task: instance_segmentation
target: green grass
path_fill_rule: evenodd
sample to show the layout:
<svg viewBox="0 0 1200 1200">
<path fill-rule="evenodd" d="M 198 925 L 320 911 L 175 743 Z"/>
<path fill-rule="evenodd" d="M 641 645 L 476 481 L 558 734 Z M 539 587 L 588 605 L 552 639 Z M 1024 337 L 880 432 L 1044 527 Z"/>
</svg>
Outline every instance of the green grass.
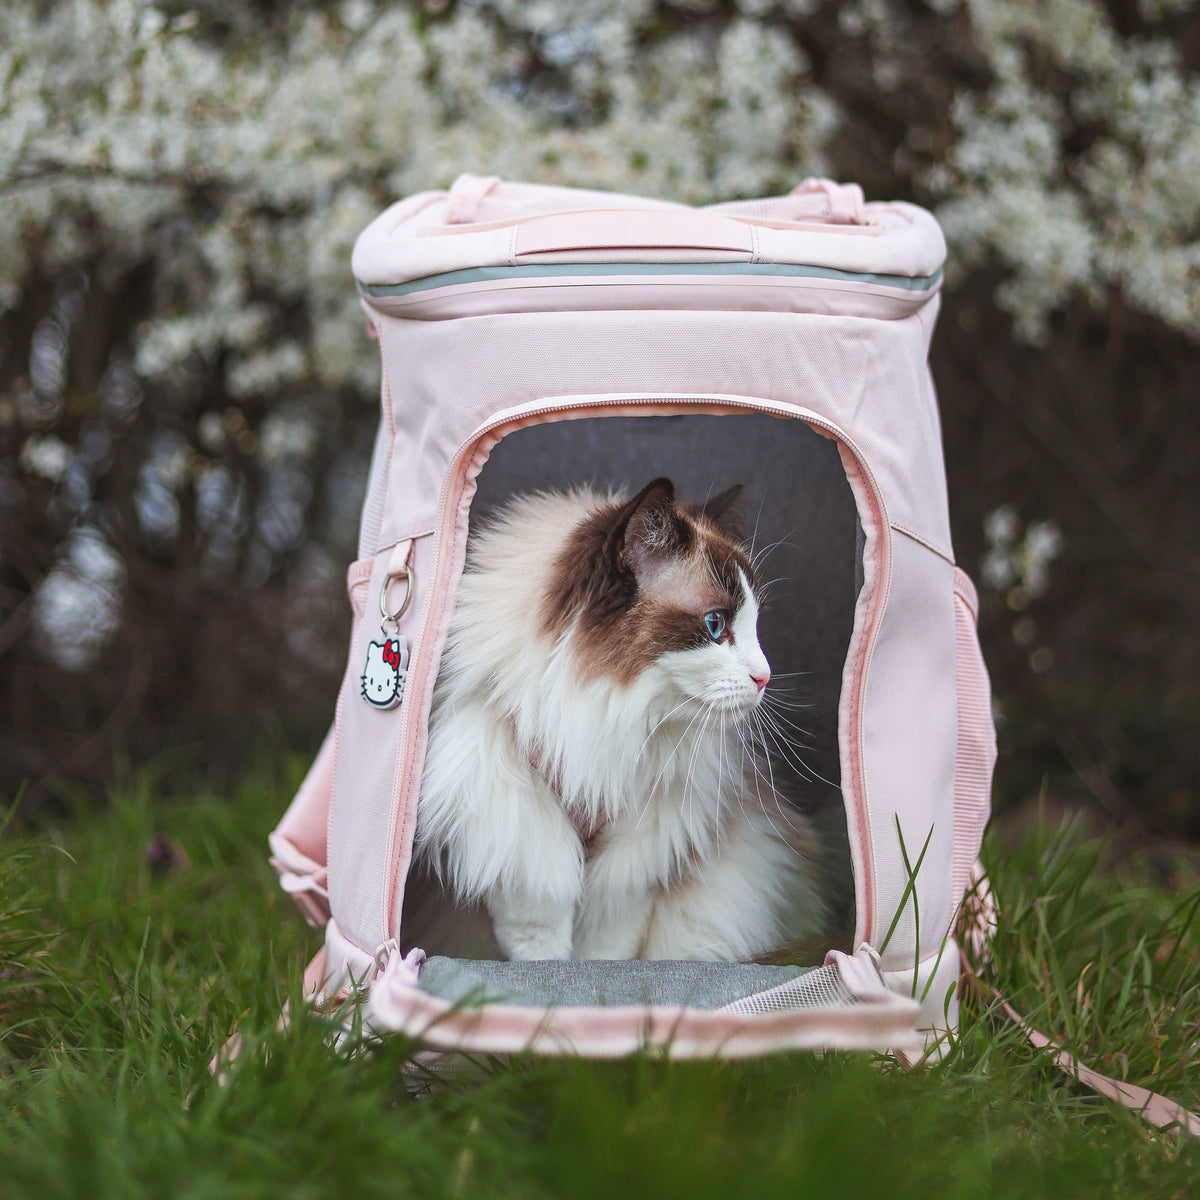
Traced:
<svg viewBox="0 0 1200 1200">
<path fill-rule="evenodd" d="M 940 1067 L 910 1072 L 869 1056 L 785 1056 L 744 1063 L 520 1061 L 447 1084 L 432 1099 L 410 1100 L 400 1078 L 410 1047 L 395 1039 L 370 1052 L 335 1053 L 324 1019 L 309 1015 L 277 1033 L 276 1020 L 316 945 L 265 864 L 264 841 L 296 780 L 294 771 L 262 770 L 247 777 L 234 796 L 162 800 L 148 776 L 114 794 L 110 807 L 34 837 L 5 832 L 0 857 L 0 1199 L 172 1197 L 605 1197 L 749 1195 L 881 1197 L 1200 1196 L 1200 1147 L 1160 1133 L 1074 1084 L 977 999 L 967 999 L 960 1038 Z M 1200 1108 L 1200 894 L 1196 878 L 1110 864 L 1101 847 L 1040 831 L 1011 853 L 992 844 L 989 862 L 1005 910 L 990 977 L 1039 1028 L 1056 1033 L 1086 1062 Z M 222 1088 L 209 1075 L 208 1060 L 236 1027 L 250 1045 Z M 155 871 L 145 851 L 157 832 L 166 834 L 187 859 Z"/>
</svg>

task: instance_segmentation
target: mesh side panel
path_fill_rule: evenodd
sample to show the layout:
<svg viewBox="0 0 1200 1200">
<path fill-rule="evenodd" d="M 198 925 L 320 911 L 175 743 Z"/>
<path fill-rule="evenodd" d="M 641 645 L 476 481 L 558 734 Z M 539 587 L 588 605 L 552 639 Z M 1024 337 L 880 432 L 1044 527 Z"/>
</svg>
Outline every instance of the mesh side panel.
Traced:
<svg viewBox="0 0 1200 1200">
<path fill-rule="evenodd" d="M 824 966 L 773 988 L 733 1001 L 718 1011 L 744 1015 L 754 1015 L 808 1008 L 844 1006 L 858 1002 L 856 998 L 844 985 L 836 968 L 832 966 Z"/>
<path fill-rule="evenodd" d="M 996 734 L 991 708 L 990 681 L 976 634 L 975 611 L 977 603 L 974 587 L 965 575 L 956 568 L 955 577 L 955 609 L 958 727 L 954 784 L 954 852 L 953 875 L 954 899 L 958 904 L 968 889 L 990 812 L 990 792 L 996 753 Z"/>
</svg>

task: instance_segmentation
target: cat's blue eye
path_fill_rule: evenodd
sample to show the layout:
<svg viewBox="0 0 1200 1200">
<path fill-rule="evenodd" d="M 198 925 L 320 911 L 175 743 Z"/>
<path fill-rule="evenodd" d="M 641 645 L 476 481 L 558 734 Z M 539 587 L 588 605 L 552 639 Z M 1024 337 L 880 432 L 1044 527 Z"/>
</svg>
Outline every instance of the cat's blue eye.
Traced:
<svg viewBox="0 0 1200 1200">
<path fill-rule="evenodd" d="M 719 641 L 725 631 L 726 625 L 726 616 L 721 610 L 713 610 L 704 615 L 704 622 L 707 630 L 714 641 Z"/>
</svg>

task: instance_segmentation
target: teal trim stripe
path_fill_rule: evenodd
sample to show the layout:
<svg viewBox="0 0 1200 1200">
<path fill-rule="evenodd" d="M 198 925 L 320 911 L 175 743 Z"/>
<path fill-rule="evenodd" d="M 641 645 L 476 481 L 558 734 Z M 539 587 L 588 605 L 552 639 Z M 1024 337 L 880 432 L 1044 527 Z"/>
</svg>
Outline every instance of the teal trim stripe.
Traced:
<svg viewBox="0 0 1200 1200">
<path fill-rule="evenodd" d="M 433 275 L 394 285 L 358 285 L 364 294 L 374 297 L 403 296 L 443 287 L 483 282 L 512 282 L 521 280 L 566 277 L 644 276 L 675 277 L 765 276 L 840 280 L 871 283 L 915 292 L 930 290 L 938 284 L 943 274 L 940 267 L 932 275 L 912 276 L 845 271 L 830 268 L 772 263 L 719 262 L 687 264 L 633 263 L 560 264 L 483 267 L 458 270 Z"/>
</svg>

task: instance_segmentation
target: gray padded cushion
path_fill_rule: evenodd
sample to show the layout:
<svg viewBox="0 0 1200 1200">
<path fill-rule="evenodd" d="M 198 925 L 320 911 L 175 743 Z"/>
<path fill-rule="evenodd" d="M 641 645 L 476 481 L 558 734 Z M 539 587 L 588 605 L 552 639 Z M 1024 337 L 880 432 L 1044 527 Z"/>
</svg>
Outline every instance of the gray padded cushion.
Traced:
<svg viewBox="0 0 1200 1200">
<path fill-rule="evenodd" d="M 433 956 L 421 967 L 420 986 L 426 992 L 451 1003 L 503 1002 L 552 1007 L 635 1005 L 685 1006 L 714 1009 L 797 978 L 814 969 L 805 967 L 662 960 L 531 961 L 467 960 Z"/>
</svg>

